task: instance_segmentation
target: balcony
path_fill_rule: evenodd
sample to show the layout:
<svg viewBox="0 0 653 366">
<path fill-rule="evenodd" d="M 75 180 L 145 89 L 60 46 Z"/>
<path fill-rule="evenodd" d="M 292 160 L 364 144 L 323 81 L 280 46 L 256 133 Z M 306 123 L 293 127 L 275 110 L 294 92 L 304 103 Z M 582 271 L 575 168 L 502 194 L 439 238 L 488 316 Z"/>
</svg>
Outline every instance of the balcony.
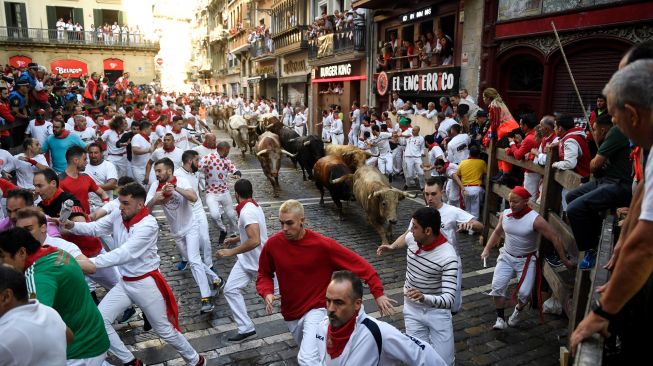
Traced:
<svg viewBox="0 0 653 366">
<path fill-rule="evenodd" d="M 308 46 L 309 60 L 314 60 L 339 54 L 346 52 L 365 52 L 366 27 L 363 25 L 356 25 L 350 28 L 319 36 L 315 35 L 308 42 Z M 313 35 L 309 34 L 309 38 Z"/>
<path fill-rule="evenodd" d="M 308 49 L 308 26 L 302 25 L 298 25 L 287 29 L 272 36 L 274 44 L 274 49 L 278 50 L 294 48 L 301 49 Z"/>
<path fill-rule="evenodd" d="M 259 61 L 274 58 L 274 48 L 272 39 L 263 37 L 258 39 L 251 45 L 250 50 L 250 54 L 252 58 Z"/>
<path fill-rule="evenodd" d="M 113 49 L 120 48 L 127 48 L 159 51 L 159 43 L 145 39 L 142 34 L 125 34 L 121 35 L 105 34 L 88 31 L 59 31 L 55 29 L 26 28 L 14 27 L 0 27 L 0 43 L 10 44 L 50 45 L 56 47 L 60 47 L 64 45 L 67 47 L 88 47 L 109 48 Z"/>
<path fill-rule="evenodd" d="M 229 36 L 229 32 L 221 26 L 216 26 L 209 34 L 209 40 L 211 43 L 220 42 L 225 42 L 227 41 Z"/>
<path fill-rule="evenodd" d="M 234 33 L 230 32 L 229 41 L 229 48 L 231 53 L 235 54 L 249 50 L 250 44 L 248 41 L 249 34 L 243 29 Z"/>
</svg>

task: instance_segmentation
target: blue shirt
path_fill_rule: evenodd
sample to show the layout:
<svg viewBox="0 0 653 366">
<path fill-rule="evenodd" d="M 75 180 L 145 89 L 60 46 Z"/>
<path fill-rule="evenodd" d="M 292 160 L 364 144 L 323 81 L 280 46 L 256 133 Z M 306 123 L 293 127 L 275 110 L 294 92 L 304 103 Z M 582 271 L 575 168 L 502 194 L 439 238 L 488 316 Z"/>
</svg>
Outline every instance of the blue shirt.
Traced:
<svg viewBox="0 0 653 366">
<path fill-rule="evenodd" d="M 53 170 L 58 174 L 60 174 L 66 169 L 67 165 L 65 156 L 68 148 L 74 145 L 85 147 L 85 145 L 78 135 L 70 133 L 65 139 L 57 138 L 52 135 L 47 138 L 42 147 L 42 153 L 50 152 Z"/>
<path fill-rule="evenodd" d="M 17 107 L 21 109 L 25 107 L 26 101 L 26 96 L 22 95 L 22 94 L 15 90 L 10 93 L 10 94 L 8 98 L 10 107 Z"/>
<path fill-rule="evenodd" d="M 30 88 L 31 89 L 33 89 L 36 85 L 36 79 L 26 70 L 27 71 L 23 71 L 18 80 L 21 81 L 25 81 L 29 82 Z"/>
</svg>

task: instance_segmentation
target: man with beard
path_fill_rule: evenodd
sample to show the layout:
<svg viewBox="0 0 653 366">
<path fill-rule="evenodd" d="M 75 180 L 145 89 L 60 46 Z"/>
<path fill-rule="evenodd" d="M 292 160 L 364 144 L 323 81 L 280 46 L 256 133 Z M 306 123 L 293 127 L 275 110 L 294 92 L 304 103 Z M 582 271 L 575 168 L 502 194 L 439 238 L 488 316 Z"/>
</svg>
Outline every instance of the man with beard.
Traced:
<svg viewBox="0 0 653 366">
<path fill-rule="evenodd" d="M 171 234 L 181 255 L 186 257 L 193 276 L 200 290 L 201 298 L 200 304 L 202 313 L 211 313 L 214 308 L 211 298 L 219 292 L 222 281 L 202 260 L 200 253 L 199 227 L 197 221 L 194 217 L 192 205 L 199 199 L 189 182 L 184 177 L 173 175 L 174 165 L 170 159 L 164 158 L 155 163 L 155 173 L 157 181 L 150 186 L 147 197 L 147 207 L 151 208 L 157 205 L 161 205 L 167 219 Z M 213 288 L 208 284 L 213 283 Z"/>
<path fill-rule="evenodd" d="M 173 134 L 168 133 L 163 137 L 163 141 L 158 140 L 154 146 L 156 147 L 146 164 L 145 176 L 143 180 L 143 185 L 148 186 L 150 179 L 154 180 L 155 176 L 152 168 L 155 162 L 161 159 L 166 158 L 170 159 L 173 163 L 175 169 L 179 168 L 182 163 L 182 158 L 183 150 L 182 150 L 175 146 Z"/>
<path fill-rule="evenodd" d="M 319 365 L 354 365 L 363 366 L 404 364 L 411 365 L 447 365 L 430 345 L 416 338 L 403 334 L 390 324 L 375 319 L 366 314 L 363 305 L 363 286 L 361 280 L 351 272 L 345 270 L 334 272 L 326 291 L 326 304 L 328 315 L 318 327 L 315 335 L 317 351 L 319 355 Z"/>
<path fill-rule="evenodd" d="M 86 146 L 79 136 L 70 133 L 70 131 L 66 130 L 63 120 L 57 119 L 53 119 L 52 124 L 52 129 L 53 135 L 48 137 L 42 147 L 42 153 L 50 153 L 52 169 L 58 174 L 63 173 L 67 166 L 66 153 L 71 146 L 79 146 L 83 148 Z"/>
<path fill-rule="evenodd" d="M 63 203 L 68 200 L 73 201 L 73 208 L 77 207 L 77 212 L 73 212 L 70 216 L 83 215 L 80 201 L 72 194 L 68 192 L 64 192 L 59 186 L 59 178 L 54 170 L 47 168 L 34 173 L 33 183 L 34 185 L 34 192 L 41 197 L 41 201 L 37 205 L 42 208 L 45 214 L 50 217 L 59 217 Z"/>
<path fill-rule="evenodd" d="M 183 336 L 179 328 L 177 304 L 171 289 L 159 270 L 160 260 L 157 247 L 159 228 L 157 221 L 150 213 L 145 204 L 146 193 L 142 186 L 137 183 L 130 183 L 121 188 L 119 193 L 120 209 L 113 211 L 108 215 L 92 223 L 74 223 L 68 220 L 62 224 L 75 234 L 98 236 L 112 234 L 118 247 L 113 250 L 91 259 L 97 268 L 118 267 L 122 277 L 118 284 L 107 293 L 98 307 L 104 321 L 104 327 L 111 343 L 110 350 L 123 364 L 135 366 L 143 364 L 126 347 L 112 326 L 113 321 L 133 302 L 141 308 L 149 320 L 155 333 L 180 353 L 187 364 L 201 366 L 205 364 L 204 358 L 197 353 Z"/>
<path fill-rule="evenodd" d="M 118 175 L 115 165 L 107 160 L 104 159 L 100 145 L 96 143 L 89 144 L 86 150 L 88 154 L 90 164 L 87 164 L 84 172 L 93 179 L 98 186 L 107 193 L 109 200 L 113 199 L 113 190 L 118 186 Z M 88 199 L 90 204 L 90 211 L 93 212 L 104 205 L 106 203 L 99 199 L 98 195 L 89 193 Z"/>
<path fill-rule="evenodd" d="M 84 148 L 77 146 L 71 146 L 66 153 L 66 158 L 68 165 L 64 172 L 59 177 L 59 186 L 63 191 L 72 193 L 80 202 L 85 214 L 90 214 L 89 193 L 95 193 L 104 203 L 108 203 L 110 198 L 104 190 L 100 188 L 92 177 L 83 173 L 87 165 L 87 154 Z"/>
</svg>

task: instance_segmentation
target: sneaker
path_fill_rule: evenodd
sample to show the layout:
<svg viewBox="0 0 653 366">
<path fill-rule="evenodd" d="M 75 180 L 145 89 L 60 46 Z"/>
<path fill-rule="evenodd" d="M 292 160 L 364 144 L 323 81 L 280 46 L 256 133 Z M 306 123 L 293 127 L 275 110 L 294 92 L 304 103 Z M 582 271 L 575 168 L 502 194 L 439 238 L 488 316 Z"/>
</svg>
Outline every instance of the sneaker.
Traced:
<svg viewBox="0 0 653 366">
<path fill-rule="evenodd" d="M 183 271 L 183 270 L 187 269 L 188 263 L 187 261 L 181 261 L 177 263 L 176 267 L 179 271 Z"/>
<path fill-rule="evenodd" d="M 212 302 L 211 302 L 209 298 L 202 298 L 201 301 L 201 307 L 200 312 L 203 313 L 209 313 L 213 311 L 214 310 L 214 306 Z"/>
<path fill-rule="evenodd" d="M 222 277 L 218 276 L 218 279 L 213 282 L 212 285 L 211 292 L 211 296 L 217 296 L 224 288 L 226 283 Z"/>
<path fill-rule="evenodd" d="M 237 343 L 239 343 L 251 337 L 256 336 L 256 331 L 253 331 L 242 334 L 239 333 L 233 336 L 228 338 L 227 341 Z"/>
<path fill-rule="evenodd" d="M 204 366 L 205 364 L 205 358 L 201 355 L 199 355 L 199 359 L 195 366 Z"/>
<path fill-rule="evenodd" d="M 592 249 L 585 251 L 584 257 L 582 261 L 581 261 L 579 265 L 579 269 L 590 269 L 594 267 L 596 260 L 596 250 Z"/>
<path fill-rule="evenodd" d="M 524 309 L 520 310 L 519 310 L 517 305 L 516 304 L 513 314 L 510 316 L 508 321 L 508 325 L 512 327 L 516 326 L 523 318 L 524 313 Z"/>
<path fill-rule="evenodd" d="M 507 328 L 508 326 L 505 320 L 499 317 L 497 317 L 497 319 L 493 327 L 493 329 L 498 330 L 503 330 Z"/>
<path fill-rule="evenodd" d="M 130 322 L 136 317 L 136 312 L 135 307 L 131 306 L 124 311 L 123 315 L 118 321 L 119 324 L 122 324 Z"/>
<path fill-rule="evenodd" d="M 227 233 L 226 231 L 225 231 L 220 231 L 218 242 L 218 244 L 223 244 L 225 237 L 226 239 Z"/>
<path fill-rule="evenodd" d="M 554 253 L 544 257 L 546 261 L 550 266 L 555 268 L 558 267 L 562 266 L 563 264 L 558 254 L 554 252 Z"/>
</svg>

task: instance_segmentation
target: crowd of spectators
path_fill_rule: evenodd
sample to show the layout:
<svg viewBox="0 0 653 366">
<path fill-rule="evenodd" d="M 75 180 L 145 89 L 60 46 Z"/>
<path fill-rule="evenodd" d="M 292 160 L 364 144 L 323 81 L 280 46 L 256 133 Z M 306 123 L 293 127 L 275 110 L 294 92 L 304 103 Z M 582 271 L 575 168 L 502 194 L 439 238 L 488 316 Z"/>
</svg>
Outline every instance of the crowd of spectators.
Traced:
<svg viewBox="0 0 653 366">
<path fill-rule="evenodd" d="M 56 23 L 56 37 L 58 42 L 73 43 L 93 43 L 109 45 L 124 45 L 142 43 L 142 33 L 138 25 L 130 26 L 125 24 L 121 25 L 116 21 L 111 24 L 107 23 L 100 25 L 91 24 L 87 31 L 84 31 L 83 27 L 79 22 L 73 23 L 72 19 L 64 20 L 64 18 L 59 18 Z"/>
<path fill-rule="evenodd" d="M 453 64 L 453 41 L 451 37 L 443 33 L 439 28 L 435 33 L 429 32 L 425 34 L 421 34 L 415 41 L 397 39 L 396 33 L 391 33 L 389 41 L 384 43 L 383 47 L 379 51 L 377 57 L 377 71 L 386 71 L 394 69 L 415 68 L 422 68 L 430 66 L 445 66 Z"/>
</svg>

